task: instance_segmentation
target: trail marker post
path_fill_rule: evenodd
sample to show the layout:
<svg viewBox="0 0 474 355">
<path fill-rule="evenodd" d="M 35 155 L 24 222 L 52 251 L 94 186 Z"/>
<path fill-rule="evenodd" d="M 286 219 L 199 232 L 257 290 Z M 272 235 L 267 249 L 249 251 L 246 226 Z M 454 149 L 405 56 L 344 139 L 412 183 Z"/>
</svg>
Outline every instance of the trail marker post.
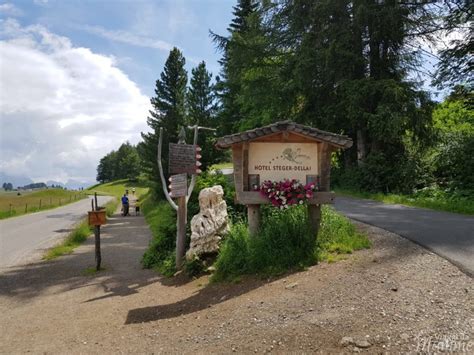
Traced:
<svg viewBox="0 0 474 355">
<path fill-rule="evenodd" d="M 200 164 L 199 160 L 201 157 L 199 153 L 200 149 L 197 145 L 199 130 L 204 130 L 215 131 L 215 129 L 194 125 L 187 128 L 194 130 L 193 144 L 191 145 L 185 143 L 186 134 L 184 126 L 181 129 L 178 138 L 178 143 L 169 143 L 169 173 L 172 174 L 170 178 L 170 186 L 168 187 L 167 182 L 164 175 L 161 158 L 163 129 L 160 128 L 157 156 L 157 161 L 161 180 L 165 196 L 170 205 L 177 211 L 177 228 L 176 251 L 176 269 L 181 271 L 185 251 L 186 235 L 187 213 L 187 204 L 191 195 L 195 185 L 196 175 L 202 171 L 199 168 Z M 187 185 L 188 179 L 188 174 L 192 176 L 189 186 Z M 172 200 L 175 198 L 176 202 Z"/>
<path fill-rule="evenodd" d="M 94 199 L 91 200 L 91 205 L 92 211 L 89 211 L 88 216 L 88 223 L 90 226 L 94 226 L 95 244 L 95 252 L 96 270 L 99 271 L 101 266 L 101 254 L 100 231 L 100 226 L 106 223 L 106 212 L 104 208 L 98 208 L 97 194 L 95 191 L 94 195 Z"/>
</svg>

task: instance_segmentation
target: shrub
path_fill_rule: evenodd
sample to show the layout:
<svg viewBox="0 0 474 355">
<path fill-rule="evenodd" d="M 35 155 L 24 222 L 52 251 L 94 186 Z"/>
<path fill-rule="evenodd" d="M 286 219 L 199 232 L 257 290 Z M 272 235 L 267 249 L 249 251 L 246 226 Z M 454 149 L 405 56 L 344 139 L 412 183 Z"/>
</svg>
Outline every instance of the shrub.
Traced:
<svg viewBox="0 0 474 355">
<path fill-rule="evenodd" d="M 242 274 L 278 274 L 292 268 L 305 266 L 313 264 L 316 260 L 315 256 L 316 240 L 309 227 L 307 214 L 304 206 L 299 206 L 280 211 L 270 207 L 264 208 L 261 230 L 257 236 L 250 238 L 248 232 L 247 227 L 243 222 L 233 225 L 221 248 L 216 264 L 216 272 L 213 277 L 213 281 L 226 280 L 231 280 Z"/>
<path fill-rule="evenodd" d="M 184 270 L 189 277 L 191 277 L 199 275 L 204 272 L 205 268 L 205 266 L 204 261 L 201 260 L 197 257 L 192 258 L 194 259 L 188 260 L 186 259 L 184 263 Z"/>
<path fill-rule="evenodd" d="M 330 262 L 342 259 L 344 254 L 351 253 L 356 250 L 370 247 L 370 242 L 365 235 L 357 232 L 355 228 L 348 219 L 340 215 L 329 207 L 323 207 L 322 222 L 317 240 L 311 231 L 305 206 L 297 206 L 282 211 L 269 207 L 264 207 L 261 231 L 257 236 L 250 238 L 246 224 L 238 223 L 233 225 L 222 246 L 215 265 L 216 271 L 212 278 L 213 281 L 231 281 L 245 274 L 257 274 L 270 275 L 279 274 L 288 270 L 306 267 L 313 264 L 319 259 Z"/>
<path fill-rule="evenodd" d="M 315 260 L 316 237 L 311 230 L 309 223 L 306 206 L 297 206 L 281 211 L 267 205 L 263 209 L 262 227 L 257 237 L 250 239 L 249 247 L 250 253 L 250 264 L 255 272 L 261 272 L 270 274 L 279 273 L 295 267 L 301 267 L 313 264 Z"/>
<path fill-rule="evenodd" d="M 215 264 L 216 272 L 213 276 L 212 281 L 231 280 L 240 275 L 250 273 L 251 271 L 249 249 L 249 236 L 247 226 L 241 222 L 232 226 L 230 231 L 222 245 L 216 262 Z"/>
<path fill-rule="evenodd" d="M 168 275 L 174 273 L 174 254 L 176 239 L 176 213 L 166 201 L 157 202 L 152 199 L 150 194 L 146 196 L 142 203 L 142 209 L 153 236 L 149 246 L 142 259 L 142 264 L 144 268 L 151 268 L 156 267 L 161 272 Z"/>
</svg>

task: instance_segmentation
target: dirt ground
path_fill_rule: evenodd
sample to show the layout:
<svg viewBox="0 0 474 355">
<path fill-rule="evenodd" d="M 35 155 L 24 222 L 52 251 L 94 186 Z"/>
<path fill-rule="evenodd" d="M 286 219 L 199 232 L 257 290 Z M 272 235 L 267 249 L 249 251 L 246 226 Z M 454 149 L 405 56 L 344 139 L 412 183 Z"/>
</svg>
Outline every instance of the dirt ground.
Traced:
<svg viewBox="0 0 474 355">
<path fill-rule="evenodd" d="M 331 264 L 322 263 L 303 271 L 271 279 L 247 278 L 236 284 L 208 284 L 208 276 L 193 280 L 184 278 L 166 279 L 152 271 L 141 269 L 139 261 L 149 241 L 150 233 L 142 217 L 127 217 L 115 216 L 102 231 L 103 260 L 106 270 L 97 275 L 88 275 L 86 269 L 94 266 L 93 237 L 72 254 L 49 262 L 40 262 L 20 267 L 4 269 L 0 272 L 0 353 L 206 353 L 278 353 L 405 352 L 409 351 L 432 352 L 443 350 L 474 352 L 473 280 L 448 262 L 405 239 L 377 228 L 357 223 L 358 227 L 367 232 L 373 243 L 373 248 L 350 255 L 347 260 Z"/>
</svg>

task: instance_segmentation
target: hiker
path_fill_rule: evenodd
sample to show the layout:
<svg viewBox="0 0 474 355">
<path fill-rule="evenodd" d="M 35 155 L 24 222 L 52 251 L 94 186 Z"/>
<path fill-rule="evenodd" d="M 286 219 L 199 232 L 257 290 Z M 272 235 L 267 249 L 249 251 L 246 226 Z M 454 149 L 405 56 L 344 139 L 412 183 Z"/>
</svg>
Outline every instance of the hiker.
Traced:
<svg viewBox="0 0 474 355">
<path fill-rule="evenodd" d="M 129 201 L 127 195 L 128 194 L 124 194 L 122 198 L 121 197 L 122 205 L 122 212 L 123 216 L 127 216 L 129 213 Z"/>
<path fill-rule="evenodd" d="M 135 213 L 137 217 L 140 213 L 140 208 L 139 199 L 136 199 L 135 204 Z"/>
</svg>

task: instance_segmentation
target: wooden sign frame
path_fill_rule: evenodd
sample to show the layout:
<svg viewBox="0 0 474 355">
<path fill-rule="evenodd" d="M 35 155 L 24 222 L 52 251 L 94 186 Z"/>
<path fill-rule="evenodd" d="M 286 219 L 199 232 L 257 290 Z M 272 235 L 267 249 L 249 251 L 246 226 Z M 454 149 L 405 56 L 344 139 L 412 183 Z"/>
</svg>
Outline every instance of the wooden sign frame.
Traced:
<svg viewBox="0 0 474 355">
<path fill-rule="evenodd" d="M 330 204 L 334 202 L 335 194 L 329 191 L 330 171 L 330 162 L 331 154 L 333 150 L 329 144 L 315 139 L 309 139 L 303 136 L 292 133 L 287 134 L 277 133 L 254 140 L 251 142 L 266 142 L 264 141 L 287 143 L 313 143 L 318 145 L 319 191 L 314 194 L 314 196 L 308 203 L 312 205 L 326 204 Z M 251 182 L 252 178 L 261 182 L 254 174 L 249 174 L 248 171 L 249 142 L 242 142 L 244 143 L 232 145 L 232 156 L 234 168 L 234 177 L 236 192 L 236 203 L 248 205 L 255 204 L 267 204 L 271 202 L 257 191 L 253 191 L 253 187 Z M 307 181 L 301 181 L 303 184 Z"/>
<path fill-rule="evenodd" d="M 308 208 L 309 220 L 312 228 L 317 235 L 321 216 L 321 204 L 333 204 L 335 199 L 335 194 L 330 191 L 331 154 L 338 149 L 345 149 L 352 146 L 352 141 L 349 137 L 328 132 L 311 127 L 302 125 L 289 121 L 282 121 L 270 125 L 239 133 L 219 138 L 216 144 L 217 149 L 224 149 L 231 148 L 234 171 L 234 178 L 236 194 L 236 203 L 247 205 L 249 230 L 252 235 L 257 235 L 260 223 L 260 204 L 270 204 L 269 199 L 261 195 L 260 191 L 255 191 L 254 185 L 262 183 L 261 178 L 258 174 L 249 174 L 249 144 L 257 142 L 268 143 L 309 143 L 317 145 L 317 176 L 312 170 L 301 183 L 305 183 L 316 180 L 319 189 L 308 202 Z"/>
</svg>

